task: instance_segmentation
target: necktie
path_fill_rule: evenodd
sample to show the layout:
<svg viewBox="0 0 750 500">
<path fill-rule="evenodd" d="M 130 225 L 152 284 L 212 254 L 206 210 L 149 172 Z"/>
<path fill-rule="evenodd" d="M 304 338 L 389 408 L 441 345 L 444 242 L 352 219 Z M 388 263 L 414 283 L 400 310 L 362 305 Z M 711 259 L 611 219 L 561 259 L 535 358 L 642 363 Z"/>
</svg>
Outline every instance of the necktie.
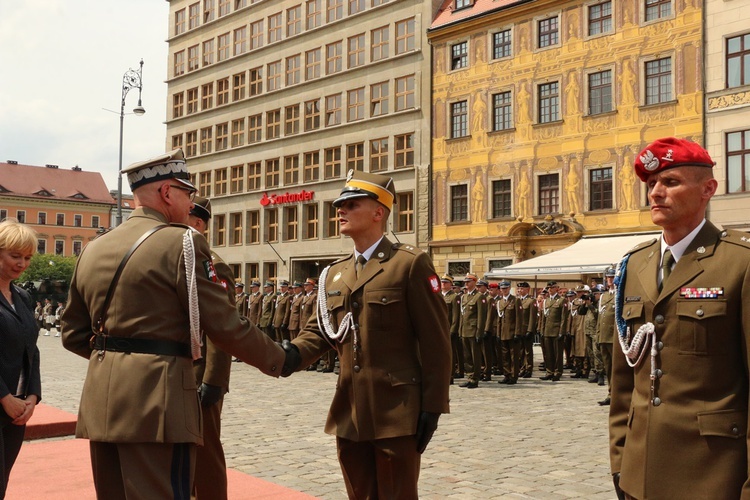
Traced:
<svg viewBox="0 0 750 500">
<path fill-rule="evenodd" d="M 355 272 L 357 276 L 358 277 L 365 265 L 367 261 L 367 259 L 362 255 L 361 255 L 357 258 L 355 268 Z"/>
<path fill-rule="evenodd" d="M 671 273 L 672 267 L 675 262 L 675 260 L 670 249 L 667 249 L 663 255 L 661 267 L 662 271 L 662 279 L 661 284 L 659 288 L 660 291 Z"/>
</svg>

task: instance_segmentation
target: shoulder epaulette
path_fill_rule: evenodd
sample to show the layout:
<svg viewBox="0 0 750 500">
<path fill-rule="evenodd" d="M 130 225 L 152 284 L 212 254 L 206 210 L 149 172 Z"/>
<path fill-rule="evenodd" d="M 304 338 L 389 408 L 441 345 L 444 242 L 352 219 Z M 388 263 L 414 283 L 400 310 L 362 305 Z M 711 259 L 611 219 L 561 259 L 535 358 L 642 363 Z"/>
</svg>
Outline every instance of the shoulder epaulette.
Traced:
<svg viewBox="0 0 750 500">
<path fill-rule="evenodd" d="M 412 245 L 401 243 L 395 243 L 391 246 L 393 250 L 405 250 L 415 255 L 425 252 L 419 248 Z"/>
<path fill-rule="evenodd" d="M 170 226 L 179 228 L 188 229 L 194 229 L 190 226 L 182 223 L 178 223 L 174 222 L 169 224 Z"/>
<path fill-rule="evenodd" d="M 721 240 L 724 241 L 747 248 L 750 248 L 750 234 L 742 231 L 734 230 L 723 230 L 720 234 Z"/>
<path fill-rule="evenodd" d="M 336 260 L 330 264 L 331 266 L 345 261 L 351 258 L 352 258 L 353 254 L 354 253 L 350 254 L 349 254 Z"/>
<path fill-rule="evenodd" d="M 659 240 L 656 238 L 649 240 L 638 244 L 634 247 L 625 253 L 627 254 L 631 254 L 641 250 L 650 246 Z"/>
</svg>

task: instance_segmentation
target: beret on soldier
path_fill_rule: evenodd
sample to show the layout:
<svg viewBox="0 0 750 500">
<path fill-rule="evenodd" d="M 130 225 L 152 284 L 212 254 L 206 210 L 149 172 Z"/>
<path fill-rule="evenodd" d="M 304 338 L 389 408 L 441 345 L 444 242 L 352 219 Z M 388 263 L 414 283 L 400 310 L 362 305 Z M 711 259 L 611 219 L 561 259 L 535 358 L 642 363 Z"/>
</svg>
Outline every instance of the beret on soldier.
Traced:
<svg viewBox="0 0 750 500">
<path fill-rule="evenodd" d="M 127 176 L 131 191 L 149 183 L 170 179 L 173 179 L 194 191 L 196 189 L 189 180 L 189 176 L 184 155 L 182 149 L 177 149 L 168 153 L 146 160 L 132 164 L 121 171 Z"/>
<path fill-rule="evenodd" d="M 489 284 L 489 288 L 492 289 L 496 289 L 498 288 L 498 284 L 494 282 L 493 282 Z"/>
<path fill-rule="evenodd" d="M 395 201 L 395 191 L 394 182 L 391 177 L 354 170 L 349 170 L 344 188 L 342 190 L 339 197 L 332 202 L 333 207 L 340 207 L 343 202 L 349 199 L 368 197 L 377 201 L 390 210 Z"/>
<path fill-rule="evenodd" d="M 671 137 L 667 137 L 655 141 L 648 145 L 635 159 L 635 172 L 644 183 L 651 174 L 673 168 L 685 166 L 695 166 L 712 168 L 715 164 L 706 150 L 696 143 L 688 140 Z"/>
</svg>

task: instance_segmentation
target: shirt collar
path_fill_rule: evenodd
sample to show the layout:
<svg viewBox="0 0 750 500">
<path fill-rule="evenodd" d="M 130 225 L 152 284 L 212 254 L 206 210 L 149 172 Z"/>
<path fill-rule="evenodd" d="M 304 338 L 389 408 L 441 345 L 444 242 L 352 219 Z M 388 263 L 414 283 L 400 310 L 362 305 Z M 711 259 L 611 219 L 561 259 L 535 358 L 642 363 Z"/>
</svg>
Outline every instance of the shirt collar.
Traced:
<svg viewBox="0 0 750 500">
<path fill-rule="evenodd" d="M 662 234 L 660 239 L 661 245 L 661 252 L 662 260 L 664 254 L 667 249 L 670 249 L 675 260 L 675 263 L 679 261 L 682 256 L 685 252 L 687 248 L 692 242 L 706 222 L 705 217 L 700 224 L 692 231 L 681 240 L 672 246 L 667 245 Z"/>
<path fill-rule="evenodd" d="M 382 236 L 378 241 L 362 253 L 359 253 L 356 249 L 354 250 L 355 260 L 361 255 L 363 255 L 368 262 L 375 250 L 381 242 L 383 240 L 384 236 Z"/>
</svg>

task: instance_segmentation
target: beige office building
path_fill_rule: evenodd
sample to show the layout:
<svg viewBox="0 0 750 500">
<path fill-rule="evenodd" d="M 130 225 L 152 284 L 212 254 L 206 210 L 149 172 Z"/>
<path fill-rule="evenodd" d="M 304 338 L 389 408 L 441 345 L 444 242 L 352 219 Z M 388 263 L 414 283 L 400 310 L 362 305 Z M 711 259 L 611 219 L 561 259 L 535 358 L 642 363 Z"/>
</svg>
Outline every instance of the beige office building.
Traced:
<svg viewBox="0 0 750 500">
<path fill-rule="evenodd" d="M 719 183 L 718 191 L 709 204 L 709 216 L 712 221 L 728 228 L 750 231 L 750 219 L 747 214 L 750 203 L 750 5 L 744 0 L 707 0 L 705 8 L 705 35 L 706 123 L 706 143 L 708 151 L 716 163 L 714 173 Z"/>
<path fill-rule="evenodd" d="M 351 241 L 340 236 L 332 201 L 338 196 L 350 168 L 394 176 L 398 200 L 392 211 L 390 239 L 424 247 L 428 237 L 430 136 L 429 131 L 430 52 L 423 34 L 431 21 L 433 1 L 401 0 L 171 0 L 170 5 L 167 134 L 167 148 L 183 147 L 190 171 L 202 195 L 212 199 L 213 213 L 209 236 L 212 247 L 233 269 L 236 276 L 246 281 L 254 278 L 299 280 L 318 275 L 326 264 L 352 251 Z"/>
</svg>

